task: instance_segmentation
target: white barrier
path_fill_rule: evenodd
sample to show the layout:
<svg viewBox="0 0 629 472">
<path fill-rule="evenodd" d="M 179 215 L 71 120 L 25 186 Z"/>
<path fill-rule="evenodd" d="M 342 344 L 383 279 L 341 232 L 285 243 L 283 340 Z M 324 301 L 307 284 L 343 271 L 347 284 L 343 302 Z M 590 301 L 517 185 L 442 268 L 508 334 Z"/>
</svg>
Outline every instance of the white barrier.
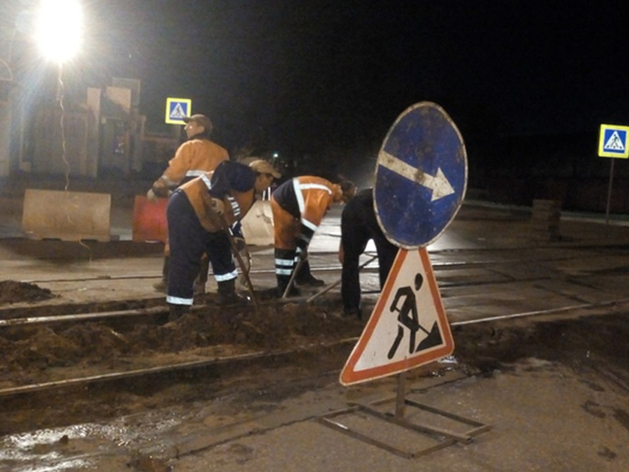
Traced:
<svg viewBox="0 0 629 472">
<path fill-rule="evenodd" d="M 270 201 L 266 200 L 255 201 L 252 207 L 241 221 L 243 234 L 248 245 L 261 246 L 266 246 L 273 245 L 274 240 L 273 231 L 273 218 Z"/>
</svg>

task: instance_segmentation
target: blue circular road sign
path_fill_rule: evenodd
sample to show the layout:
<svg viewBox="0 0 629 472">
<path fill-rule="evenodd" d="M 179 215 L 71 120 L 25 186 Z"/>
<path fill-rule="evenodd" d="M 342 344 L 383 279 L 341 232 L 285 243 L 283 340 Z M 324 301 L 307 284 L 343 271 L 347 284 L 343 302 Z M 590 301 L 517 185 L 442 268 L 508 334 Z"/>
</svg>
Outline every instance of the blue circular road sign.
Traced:
<svg viewBox="0 0 629 472">
<path fill-rule="evenodd" d="M 399 247 L 409 249 L 427 246 L 439 237 L 456 215 L 464 199 L 467 183 L 467 158 L 463 138 L 453 121 L 439 105 L 431 102 L 421 102 L 406 109 L 397 119 L 388 132 L 378 156 L 375 174 L 374 197 L 374 207 L 379 224 L 388 240 Z"/>
</svg>

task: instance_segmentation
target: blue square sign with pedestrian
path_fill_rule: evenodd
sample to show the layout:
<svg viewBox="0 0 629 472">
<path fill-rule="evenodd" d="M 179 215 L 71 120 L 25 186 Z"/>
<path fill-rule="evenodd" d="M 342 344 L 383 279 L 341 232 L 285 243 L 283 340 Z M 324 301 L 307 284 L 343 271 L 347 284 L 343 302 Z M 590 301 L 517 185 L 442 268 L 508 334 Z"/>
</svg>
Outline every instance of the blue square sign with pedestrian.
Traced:
<svg viewBox="0 0 629 472">
<path fill-rule="evenodd" d="M 185 125 L 183 118 L 191 116 L 191 99 L 179 98 L 167 98 L 166 109 L 166 115 L 165 120 L 167 124 L 172 124 Z"/>
<path fill-rule="evenodd" d="M 629 127 L 616 125 L 602 124 L 600 128 L 599 143 L 599 157 L 625 158 L 629 158 L 629 148 L 627 144 L 629 133 Z"/>
</svg>

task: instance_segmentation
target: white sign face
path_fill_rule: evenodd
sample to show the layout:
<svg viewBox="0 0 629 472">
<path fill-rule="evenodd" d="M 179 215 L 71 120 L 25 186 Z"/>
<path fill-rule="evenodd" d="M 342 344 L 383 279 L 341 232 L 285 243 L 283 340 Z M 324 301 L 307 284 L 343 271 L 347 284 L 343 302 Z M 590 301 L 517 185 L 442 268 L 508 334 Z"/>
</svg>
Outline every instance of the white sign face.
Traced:
<svg viewBox="0 0 629 472">
<path fill-rule="evenodd" d="M 357 344 L 354 348 L 340 376 L 341 385 L 349 385 L 400 373 L 449 355 L 454 351 L 454 344 L 426 248 L 415 250 L 400 250 L 397 256 L 377 304 Z"/>
</svg>

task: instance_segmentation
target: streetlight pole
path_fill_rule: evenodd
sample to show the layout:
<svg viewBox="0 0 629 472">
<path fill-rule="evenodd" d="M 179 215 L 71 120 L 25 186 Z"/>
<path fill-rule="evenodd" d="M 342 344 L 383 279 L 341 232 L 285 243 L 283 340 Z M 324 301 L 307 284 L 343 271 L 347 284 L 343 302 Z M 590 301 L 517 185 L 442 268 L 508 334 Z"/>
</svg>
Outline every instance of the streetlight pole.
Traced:
<svg viewBox="0 0 629 472">
<path fill-rule="evenodd" d="M 60 121 L 61 133 L 62 158 L 66 166 L 66 183 L 65 190 L 68 190 L 70 168 L 66 157 L 64 119 L 65 112 L 63 102 L 63 95 L 64 87 L 62 77 L 63 63 L 75 57 L 79 50 L 83 31 L 83 14 L 79 0 L 40 0 L 36 23 L 36 39 L 39 49 L 43 56 L 57 64 L 57 93 L 56 100 L 61 109 L 61 117 Z"/>
</svg>

